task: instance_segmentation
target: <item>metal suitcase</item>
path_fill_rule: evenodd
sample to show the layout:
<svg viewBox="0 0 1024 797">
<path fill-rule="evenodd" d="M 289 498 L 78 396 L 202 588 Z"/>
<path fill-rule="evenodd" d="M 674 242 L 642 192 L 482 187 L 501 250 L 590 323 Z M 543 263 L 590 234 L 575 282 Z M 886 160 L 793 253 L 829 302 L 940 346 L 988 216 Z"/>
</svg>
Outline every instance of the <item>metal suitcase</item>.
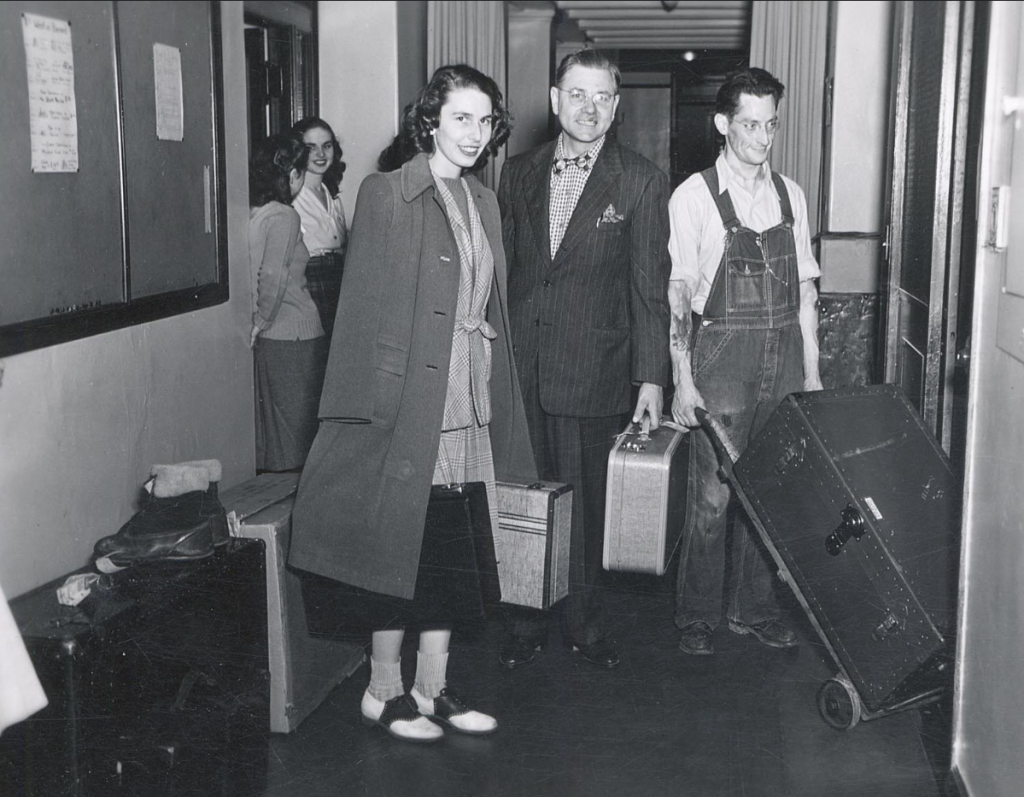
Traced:
<svg viewBox="0 0 1024 797">
<path fill-rule="evenodd" d="M 663 575 L 680 539 L 685 518 L 689 449 L 688 434 L 673 425 L 664 423 L 653 433 L 633 423 L 618 437 L 609 455 L 605 516 L 603 566 L 605 570 Z"/>
<path fill-rule="evenodd" d="M 952 671 L 961 499 L 961 485 L 944 453 L 896 385 L 791 394 L 779 405 L 766 426 L 734 464 L 729 479 L 775 561 L 838 666 L 840 672 L 818 690 L 818 708 L 824 720 L 838 729 L 937 699 L 948 686 Z M 718 451 L 726 471 L 730 454 Z"/>
<path fill-rule="evenodd" d="M 569 485 L 540 481 L 529 483 L 496 482 L 499 527 L 494 537 L 503 602 L 545 610 L 568 595 L 572 504 L 573 492 Z"/>
</svg>

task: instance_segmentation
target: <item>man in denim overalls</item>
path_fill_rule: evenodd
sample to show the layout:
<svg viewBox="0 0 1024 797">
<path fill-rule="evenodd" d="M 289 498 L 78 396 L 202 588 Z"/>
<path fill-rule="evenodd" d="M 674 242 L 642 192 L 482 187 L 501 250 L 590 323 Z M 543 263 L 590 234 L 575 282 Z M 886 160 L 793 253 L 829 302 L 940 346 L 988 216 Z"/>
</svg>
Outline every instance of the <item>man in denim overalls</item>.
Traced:
<svg viewBox="0 0 1024 797">
<path fill-rule="evenodd" d="M 796 183 L 770 170 L 767 160 L 778 124 L 777 109 L 785 87 L 764 69 L 752 68 L 730 76 L 718 92 L 714 120 L 726 146 L 713 167 L 688 179 L 673 194 L 669 204 L 672 268 L 669 296 L 672 317 L 671 350 L 676 391 L 671 412 L 677 422 L 696 428 L 695 407 L 703 407 L 721 424 L 738 453 L 759 433 L 780 401 L 790 392 L 820 389 L 815 279 L 821 273 L 811 250 L 805 196 Z M 698 431 L 692 439 L 687 516 L 681 546 L 674 622 L 682 631 L 680 650 L 693 655 L 713 654 L 712 635 L 721 620 L 729 488 L 717 475 L 718 462 L 707 435 Z M 730 631 L 753 635 L 769 647 L 786 648 L 798 643 L 792 630 L 781 620 L 773 593 L 774 569 L 756 534 L 737 511 L 734 522 L 732 581 L 726 615 Z"/>
</svg>

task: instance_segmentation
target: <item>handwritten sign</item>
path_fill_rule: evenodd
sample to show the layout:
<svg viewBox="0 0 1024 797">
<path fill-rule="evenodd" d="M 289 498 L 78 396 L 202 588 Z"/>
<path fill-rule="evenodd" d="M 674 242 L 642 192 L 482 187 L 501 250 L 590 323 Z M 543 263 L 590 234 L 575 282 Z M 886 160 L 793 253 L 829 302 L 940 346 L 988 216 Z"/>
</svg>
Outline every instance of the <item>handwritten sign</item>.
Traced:
<svg viewBox="0 0 1024 797">
<path fill-rule="evenodd" d="M 69 22 L 28 13 L 22 13 L 22 23 L 26 60 L 30 119 L 31 167 L 33 171 L 46 173 L 77 172 L 79 168 L 78 134 L 71 30 Z"/>
<path fill-rule="evenodd" d="M 183 100 L 181 54 L 178 48 L 154 42 L 153 49 L 156 126 L 157 138 L 161 140 L 183 141 Z"/>
</svg>

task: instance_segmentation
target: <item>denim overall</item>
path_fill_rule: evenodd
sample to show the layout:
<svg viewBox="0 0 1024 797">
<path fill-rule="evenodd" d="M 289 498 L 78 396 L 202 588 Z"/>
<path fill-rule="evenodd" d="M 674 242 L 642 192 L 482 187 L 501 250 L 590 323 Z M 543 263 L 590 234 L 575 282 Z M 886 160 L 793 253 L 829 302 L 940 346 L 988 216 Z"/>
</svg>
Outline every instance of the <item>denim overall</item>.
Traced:
<svg viewBox="0 0 1024 797">
<path fill-rule="evenodd" d="M 701 173 L 714 198 L 725 228 L 726 246 L 702 316 L 694 316 L 692 363 L 694 382 L 703 397 L 706 409 L 720 422 L 738 452 L 742 452 L 786 395 L 803 389 L 803 347 L 799 319 L 800 293 L 792 208 L 782 177 L 771 174 L 780 200 L 783 222 L 760 233 L 741 225 L 727 191 L 720 194 L 717 170 L 713 167 Z M 718 477 L 718 461 L 705 432 L 692 433 L 687 515 L 682 539 L 676 599 L 675 623 L 680 628 L 700 620 L 715 628 L 720 622 L 725 567 L 726 519 L 731 489 Z M 733 516 L 733 566 L 727 619 L 751 625 L 778 617 L 778 609 L 773 596 L 774 566 L 739 506 Z"/>
</svg>

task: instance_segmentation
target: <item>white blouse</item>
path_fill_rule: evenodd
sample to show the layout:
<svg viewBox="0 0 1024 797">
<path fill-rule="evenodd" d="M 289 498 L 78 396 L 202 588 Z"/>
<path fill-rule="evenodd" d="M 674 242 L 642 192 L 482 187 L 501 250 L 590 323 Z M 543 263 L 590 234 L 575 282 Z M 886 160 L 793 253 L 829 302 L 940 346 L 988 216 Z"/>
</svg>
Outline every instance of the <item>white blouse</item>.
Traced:
<svg viewBox="0 0 1024 797">
<path fill-rule="evenodd" d="M 340 194 L 332 198 L 326 186 L 322 184 L 316 190 L 305 184 L 291 204 L 300 216 L 302 236 L 311 256 L 315 256 L 330 251 L 344 253 L 347 241 L 347 224 Z M 316 195 L 315 190 L 321 191 L 327 207 Z"/>
</svg>

